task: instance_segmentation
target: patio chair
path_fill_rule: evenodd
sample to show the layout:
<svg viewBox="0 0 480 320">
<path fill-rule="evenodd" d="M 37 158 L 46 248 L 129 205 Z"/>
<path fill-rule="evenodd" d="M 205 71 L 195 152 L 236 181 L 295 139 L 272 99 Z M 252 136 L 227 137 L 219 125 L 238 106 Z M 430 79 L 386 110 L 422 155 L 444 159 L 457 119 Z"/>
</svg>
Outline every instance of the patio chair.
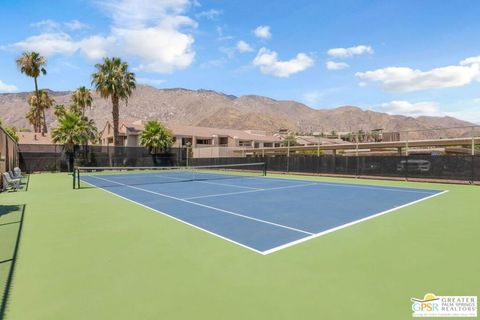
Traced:
<svg viewBox="0 0 480 320">
<path fill-rule="evenodd" d="M 14 177 L 20 179 L 25 177 L 23 176 L 20 168 L 19 167 L 15 167 L 13 170 Z"/>
<path fill-rule="evenodd" d="M 2 172 L 3 180 L 3 188 L 5 191 L 8 187 L 9 185 L 15 191 L 20 188 L 21 179 L 15 179 L 11 178 L 10 174 L 6 172 L 4 172 L 3 174 Z"/>
</svg>

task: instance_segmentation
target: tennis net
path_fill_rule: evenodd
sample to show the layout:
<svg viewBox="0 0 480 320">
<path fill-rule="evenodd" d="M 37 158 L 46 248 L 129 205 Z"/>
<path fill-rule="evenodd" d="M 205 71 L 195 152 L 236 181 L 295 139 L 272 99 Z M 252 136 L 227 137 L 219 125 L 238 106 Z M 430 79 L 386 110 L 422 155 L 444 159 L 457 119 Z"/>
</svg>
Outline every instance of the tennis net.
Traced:
<svg viewBox="0 0 480 320">
<path fill-rule="evenodd" d="M 220 165 L 196 166 L 172 167 L 76 167 L 73 176 L 73 188 L 80 188 L 87 185 L 97 187 L 103 187 L 133 185 L 160 184 L 165 183 L 175 183 L 193 181 L 200 181 L 226 179 L 239 179 L 245 177 L 266 176 L 266 167 L 264 162 L 260 163 L 247 163 Z"/>
</svg>

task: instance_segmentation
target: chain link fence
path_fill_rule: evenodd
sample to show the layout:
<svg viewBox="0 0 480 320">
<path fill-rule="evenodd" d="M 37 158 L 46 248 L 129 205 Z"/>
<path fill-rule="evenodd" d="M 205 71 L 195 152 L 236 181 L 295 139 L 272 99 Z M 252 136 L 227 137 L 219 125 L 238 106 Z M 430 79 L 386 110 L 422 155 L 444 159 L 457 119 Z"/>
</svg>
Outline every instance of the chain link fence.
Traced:
<svg viewBox="0 0 480 320">
<path fill-rule="evenodd" d="M 144 166 L 180 166 L 186 164 L 187 153 L 186 149 L 178 148 L 172 148 L 163 152 L 156 152 L 144 147 L 124 147 L 102 146 L 75 146 L 71 151 L 60 145 L 23 144 L 19 146 L 19 156 L 20 168 L 27 173 L 38 172 L 69 172 L 73 170 L 74 166 L 109 167 L 116 167 L 123 166 L 127 167 Z"/>
<path fill-rule="evenodd" d="M 445 180 L 461 182 L 480 182 L 480 155 L 420 155 L 398 156 L 336 156 L 326 155 L 322 156 L 310 155 L 298 155 L 290 157 L 282 156 L 269 157 L 205 158 L 195 158 L 190 161 L 191 165 L 216 165 L 240 163 L 246 163 L 264 161 L 269 172 L 296 173 L 327 175 L 340 175 L 360 177 L 378 177 L 433 180 Z"/>
</svg>

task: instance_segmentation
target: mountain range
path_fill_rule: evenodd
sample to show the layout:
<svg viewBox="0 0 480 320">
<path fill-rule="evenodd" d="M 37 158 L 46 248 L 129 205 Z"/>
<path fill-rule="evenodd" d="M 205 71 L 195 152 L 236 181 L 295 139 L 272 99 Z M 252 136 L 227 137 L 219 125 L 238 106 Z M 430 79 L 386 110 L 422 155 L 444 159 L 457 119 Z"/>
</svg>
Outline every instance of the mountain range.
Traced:
<svg viewBox="0 0 480 320">
<path fill-rule="evenodd" d="M 148 120 L 153 119 L 168 123 L 199 126 L 238 129 L 254 129 L 275 132 L 282 128 L 304 133 L 318 132 L 371 130 L 381 128 L 389 132 L 394 131 L 427 129 L 441 127 L 460 127 L 474 124 L 451 117 L 431 117 L 423 116 L 415 118 L 366 110 L 353 106 L 343 106 L 332 109 L 314 109 L 296 101 L 276 100 L 267 97 L 248 95 L 238 97 L 209 90 L 189 90 L 180 88 L 168 89 L 158 89 L 140 84 L 130 98 L 127 105 L 122 104 L 120 108 L 121 121 Z M 0 116 L 5 124 L 19 128 L 31 128 L 24 117 L 29 108 L 26 98 L 32 93 L 0 93 Z M 111 119 L 111 102 L 94 93 L 93 109 L 86 111 L 87 116 L 94 119 L 99 129 L 102 129 L 106 121 Z M 50 91 L 51 96 L 57 104 L 69 105 L 71 91 Z M 52 110 L 47 111 L 47 122 L 50 127 L 56 127 L 56 121 Z M 459 129 L 452 134 L 460 136 L 466 134 L 465 129 Z M 430 137 L 428 133 L 419 133 L 418 137 L 426 138 Z"/>
</svg>

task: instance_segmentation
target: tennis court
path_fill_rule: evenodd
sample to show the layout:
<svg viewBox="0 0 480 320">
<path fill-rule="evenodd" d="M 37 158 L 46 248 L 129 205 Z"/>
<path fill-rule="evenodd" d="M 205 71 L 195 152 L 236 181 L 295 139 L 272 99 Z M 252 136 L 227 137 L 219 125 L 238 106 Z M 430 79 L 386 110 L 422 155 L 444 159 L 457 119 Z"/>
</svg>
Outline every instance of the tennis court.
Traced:
<svg viewBox="0 0 480 320">
<path fill-rule="evenodd" d="M 357 319 L 404 319 L 411 316 L 411 297 L 421 296 L 428 292 L 478 295 L 479 278 L 475 277 L 480 259 L 478 252 L 480 214 L 477 186 L 403 182 L 270 174 L 263 176 L 261 170 L 225 170 L 221 173 L 210 170 L 171 171 L 173 180 L 151 170 L 81 172 L 81 189 L 72 190 L 72 176 L 64 173 L 31 174 L 28 190 L 2 194 L 0 218 L 0 247 L 4 263 L 0 264 L 0 284 L 6 284 L 4 319 L 291 319 L 300 318 Z M 310 232 L 315 236 L 298 234 L 288 240 L 283 229 L 168 197 L 175 197 Z M 312 239 L 321 233 L 363 218 L 370 220 Z M 261 229 L 270 232 L 268 238 L 258 237 Z M 376 212 L 395 211 L 376 217 Z M 136 188 L 164 194 L 163 196 Z M 14 248 L 18 240 L 18 255 Z M 209 221 L 203 226 L 199 220 Z"/>
<path fill-rule="evenodd" d="M 356 184 L 317 182 L 293 179 L 270 178 L 263 175 L 263 163 L 250 164 L 180 168 L 144 168 L 143 172 L 135 168 L 79 168 L 83 172 L 77 181 L 102 189 L 115 195 L 236 244 L 262 254 L 268 254 L 340 229 L 396 210 L 442 194 L 448 191 L 427 189 L 376 186 Z"/>
</svg>

